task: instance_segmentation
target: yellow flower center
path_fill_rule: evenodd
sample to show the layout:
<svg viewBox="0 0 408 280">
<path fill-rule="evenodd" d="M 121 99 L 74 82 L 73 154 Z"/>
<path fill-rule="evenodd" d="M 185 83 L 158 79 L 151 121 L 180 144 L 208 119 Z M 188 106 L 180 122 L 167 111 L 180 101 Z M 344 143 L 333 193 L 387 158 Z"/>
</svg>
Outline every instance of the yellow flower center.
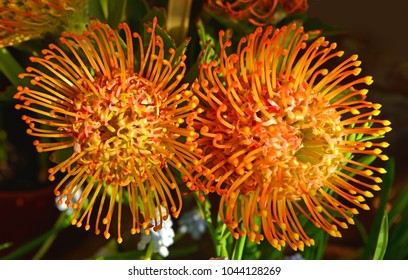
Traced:
<svg viewBox="0 0 408 280">
<path fill-rule="evenodd" d="M 208 119 L 216 118 L 221 125 L 211 131 L 214 135 L 214 146 L 226 153 L 228 163 L 232 168 L 219 169 L 215 176 L 216 181 L 223 178 L 224 170 L 234 170 L 237 176 L 245 176 L 241 192 L 245 194 L 253 190 L 252 178 L 246 178 L 246 174 L 251 173 L 259 185 L 276 186 L 278 190 L 278 196 L 298 200 L 306 193 L 314 192 L 325 184 L 322 182 L 335 172 L 341 156 L 334 147 L 342 141 L 341 133 L 340 119 L 335 109 L 326 108 L 331 105 L 312 92 L 305 92 L 308 87 L 306 82 L 300 85 L 297 90 L 293 90 L 292 79 L 286 84 L 280 77 L 278 85 L 272 97 L 267 94 L 254 95 L 250 88 L 234 89 L 237 93 L 238 100 L 228 106 L 224 103 L 219 107 L 214 116 L 208 116 L 212 112 L 207 112 Z M 208 133 L 210 127 L 204 126 L 201 132 Z M 325 108 L 324 112 L 316 112 L 317 108 Z"/>
<path fill-rule="evenodd" d="M 164 143 L 159 139 L 165 135 L 166 129 L 159 126 L 159 122 L 165 122 L 169 114 L 163 114 L 161 107 L 163 101 L 153 94 L 151 82 L 146 79 L 133 75 L 127 76 L 126 88 L 122 88 L 122 78 L 118 75 L 111 80 L 107 80 L 104 76 L 99 77 L 93 85 L 103 98 L 98 97 L 88 88 L 89 84 L 84 84 L 87 93 L 82 96 L 78 94 L 74 103 L 76 114 L 71 132 L 76 142 L 75 147 L 77 151 L 88 151 L 76 162 L 89 165 L 91 169 L 91 174 L 103 167 L 100 178 L 105 180 L 109 184 L 124 186 L 135 180 L 134 175 L 140 180 L 147 179 L 146 169 L 151 169 L 164 163 L 166 156 Z"/>
</svg>

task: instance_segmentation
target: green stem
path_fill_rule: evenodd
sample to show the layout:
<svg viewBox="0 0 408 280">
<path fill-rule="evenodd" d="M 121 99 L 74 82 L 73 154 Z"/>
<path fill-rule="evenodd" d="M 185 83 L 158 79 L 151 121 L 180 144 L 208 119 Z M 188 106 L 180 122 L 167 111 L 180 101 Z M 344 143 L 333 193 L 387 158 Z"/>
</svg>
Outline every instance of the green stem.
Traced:
<svg viewBox="0 0 408 280">
<path fill-rule="evenodd" d="M 202 202 L 199 198 L 197 193 L 194 193 L 194 197 L 196 200 L 198 209 L 203 215 L 207 223 L 211 238 L 215 247 L 215 251 L 216 251 L 218 256 L 218 248 L 217 250 L 218 238 L 217 233 L 214 227 L 213 222 L 211 216 L 211 206 L 210 202 L 206 199 L 206 200 Z"/>
<path fill-rule="evenodd" d="M 9 254 L 2 258 L 8 260 L 17 259 L 32 251 L 36 248 L 41 246 L 49 237 L 55 234 L 57 234 L 63 229 L 67 227 L 70 223 L 67 223 L 68 219 L 64 219 L 64 222 L 58 225 L 55 223 L 54 227 L 50 230 L 42 235 L 32 240 L 20 247 L 15 250 Z"/>
<path fill-rule="evenodd" d="M 207 222 L 212 241 L 215 248 L 216 257 L 229 258 L 227 247 L 227 239 L 232 236 L 229 230 L 228 231 L 226 226 L 218 217 L 217 222 L 217 227 L 214 226 L 211 215 L 211 204 L 207 199 L 203 202 L 199 199 L 198 194 L 194 194 L 199 210 L 203 213 L 204 217 Z"/>
<path fill-rule="evenodd" d="M 227 246 L 227 242 L 229 237 L 231 237 L 231 233 L 227 228 L 226 224 L 225 224 L 220 221 L 218 221 L 218 225 L 217 229 L 218 235 L 217 233 L 216 248 L 217 255 L 218 257 L 229 258 L 229 256 Z"/>
<path fill-rule="evenodd" d="M 246 241 L 246 235 L 245 235 L 243 236 L 242 236 L 236 241 L 233 253 L 232 254 L 232 260 L 241 260 L 242 258 L 245 247 Z"/>
<path fill-rule="evenodd" d="M 151 240 L 146 251 L 146 253 L 143 258 L 145 260 L 151 260 L 154 252 L 153 253 L 154 242 L 155 241 Z"/>
<path fill-rule="evenodd" d="M 36 260 L 42 259 L 42 258 L 46 253 L 49 249 L 55 240 L 58 234 L 58 232 L 54 232 L 56 233 L 51 234 L 44 242 L 37 252 L 34 256 L 33 259 Z M 65 210 L 63 213 L 62 211 L 58 218 L 53 227 L 54 228 L 60 228 L 63 224 L 67 217 Z"/>
</svg>

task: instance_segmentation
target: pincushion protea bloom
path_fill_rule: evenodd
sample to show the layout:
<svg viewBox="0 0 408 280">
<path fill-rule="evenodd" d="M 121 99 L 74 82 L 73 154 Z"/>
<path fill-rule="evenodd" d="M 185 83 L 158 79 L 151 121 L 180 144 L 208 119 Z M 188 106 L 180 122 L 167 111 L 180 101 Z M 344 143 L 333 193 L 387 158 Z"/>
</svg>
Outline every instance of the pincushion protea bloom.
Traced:
<svg viewBox="0 0 408 280">
<path fill-rule="evenodd" d="M 238 20 L 247 20 L 251 23 L 257 25 L 265 25 L 273 21 L 277 20 L 277 11 L 281 8 L 283 8 L 284 12 L 288 14 L 292 13 L 296 11 L 303 12 L 308 8 L 307 0 L 226 0 L 222 1 L 218 0 L 209 0 L 207 1 L 209 9 L 228 14 L 229 16 Z"/>
<path fill-rule="evenodd" d="M 21 78 L 30 77 L 33 87 L 19 87 L 15 98 L 23 102 L 15 106 L 38 114 L 34 116 L 23 115 L 23 119 L 29 124 L 28 135 L 59 141 L 35 140 L 34 144 L 39 152 L 73 149 L 72 155 L 49 170 L 49 180 L 54 181 L 58 172 L 66 173 L 55 189 L 55 194 L 69 204 L 76 192 L 83 191 L 75 204 L 71 205 L 76 210 L 72 223 L 80 227 L 85 223 L 85 229 L 89 230 L 91 216 L 96 215 L 95 232 L 99 233 L 100 220 L 106 227 L 104 234 L 106 238 L 110 237 L 109 230 L 114 210 L 117 205 L 118 225 L 118 242 L 122 242 L 121 223 L 122 203 L 126 197 L 133 220 L 130 233 L 134 234 L 143 229 L 149 232 L 151 219 L 155 221 L 153 230 L 158 230 L 170 213 L 177 218 L 182 207 L 181 193 L 171 169 L 178 169 L 186 178 L 190 176 L 187 170 L 195 160 L 194 141 L 198 135 L 190 125 L 198 100 L 187 88 L 187 84 L 178 85 L 185 74 L 185 56 L 174 49 L 165 50 L 163 38 L 156 34 L 157 22 L 155 18 L 152 27 L 146 28 L 150 38 L 148 42 L 143 42 L 141 35 L 132 32 L 127 24 L 121 24 L 118 28 L 124 31 L 125 39 L 121 39 L 116 31 L 96 20 L 92 20 L 87 31 L 80 35 L 71 32 L 63 34 L 61 38 L 62 47 L 52 44 L 42 52 L 43 57 L 32 57 L 31 61 L 38 66 L 27 67 L 27 73 L 21 74 Z M 190 121 L 184 121 L 188 115 Z"/>
<path fill-rule="evenodd" d="M 0 47 L 10 46 L 32 39 L 39 38 L 48 33 L 58 34 L 63 29 L 72 31 L 76 29 L 74 26 L 81 23 L 85 13 L 87 1 L 83 0 L 26 0 L 22 1 L 12 0 L 0 0 Z"/>
<path fill-rule="evenodd" d="M 195 186 L 203 192 L 217 192 L 220 196 L 219 216 L 236 238 L 247 234 L 250 240 L 259 242 L 265 238 L 277 249 L 287 244 L 295 250 L 313 245 L 314 241 L 304 230 L 299 218 L 301 213 L 317 226 L 336 238 L 341 236 L 339 228 L 347 228 L 347 223 L 353 224 L 353 215 L 358 214 L 358 208 L 369 209 L 364 197 L 373 197 L 371 190 L 378 191 L 381 179 L 373 173 L 386 173 L 383 168 L 371 166 L 359 161 L 360 157 L 371 156 L 387 160 L 381 149 L 389 145 L 385 142 L 377 142 L 372 138 L 379 138 L 391 129 L 389 120 L 376 120 L 381 105 L 366 100 L 367 89 L 355 89 L 356 85 L 368 85 L 372 83 L 372 77 L 352 78 L 360 73 L 358 57 L 354 55 L 340 62 L 331 71 L 325 68 L 328 62 L 334 62 L 343 55 L 343 51 L 334 51 L 336 44 L 331 44 L 322 37 L 307 45 L 308 34 L 300 27 L 293 25 L 275 29 L 269 27 L 264 30 L 260 27 L 246 38 L 242 38 L 235 53 L 227 55 L 227 50 L 231 45 L 222 30 L 219 35 L 221 51 L 218 60 L 202 64 L 199 77 L 192 89 L 203 102 L 195 126 L 202 136 L 198 141 L 205 158 Z"/>
</svg>

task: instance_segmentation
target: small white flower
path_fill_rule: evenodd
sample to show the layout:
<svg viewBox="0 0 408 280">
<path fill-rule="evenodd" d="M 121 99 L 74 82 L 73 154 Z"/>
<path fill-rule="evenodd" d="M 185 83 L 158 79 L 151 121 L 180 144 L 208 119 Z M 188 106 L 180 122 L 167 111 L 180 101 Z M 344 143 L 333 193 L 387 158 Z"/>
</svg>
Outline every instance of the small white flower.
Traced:
<svg viewBox="0 0 408 280">
<path fill-rule="evenodd" d="M 67 216 L 68 215 L 70 215 L 75 211 L 70 207 L 68 207 L 66 203 L 67 195 L 63 195 L 62 197 L 56 197 L 55 200 L 56 206 L 58 210 L 62 212 L 66 211 Z M 81 189 L 77 189 L 79 190 L 75 193 L 71 199 L 70 203 L 71 205 L 78 201 L 82 192 Z M 62 201 L 62 203 L 58 203 L 58 201 Z"/>
<path fill-rule="evenodd" d="M 201 237 L 205 232 L 207 228 L 207 222 L 203 219 L 199 210 L 195 208 L 195 209 L 192 210 L 188 212 L 186 212 L 180 217 L 179 222 L 179 232 L 183 234 L 190 233 L 193 239 L 196 240 L 200 239 Z"/>
<path fill-rule="evenodd" d="M 302 254 L 297 253 L 296 254 L 289 256 L 285 256 L 285 259 L 288 260 L 304 260 L 301 255 Z"/>
<path fill-rule="evenodd" d="M 168 247 L 172 245 L 174 242 L 175 233 L 172 227 L 173 223 L 169 215 L 167 220 L 163 220 L 162 228 L 158 231 L 154 231 L 152 227 L 149 230 L 149 234 L 146 235 L 143 230 L 141 233 L 141 238 L 137 246 L 138 250 L 145 250 L 148 244 L 153 240 L 153 252 L 158 253 L 163 257 L 167 257 L 169 254 Z M 165 208 L 162 207 L 162 211 L 166 211 Z"/>
</svg>

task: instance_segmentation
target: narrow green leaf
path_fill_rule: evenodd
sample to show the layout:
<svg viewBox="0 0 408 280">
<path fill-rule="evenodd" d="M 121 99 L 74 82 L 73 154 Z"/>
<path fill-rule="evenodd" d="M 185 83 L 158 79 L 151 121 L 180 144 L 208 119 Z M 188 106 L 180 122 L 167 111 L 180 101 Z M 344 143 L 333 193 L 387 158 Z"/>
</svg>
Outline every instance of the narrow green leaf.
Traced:
<svg viewBox="0 0 408 280">
<path fill-rule="evenodd" d="M 408 207 L 406 207 L 401 214 L 399 221 L 390 227 L 390 234 L 388 244 L 388 248 L 384 259 L 406 259 L 408 256 L 408 230 L 407 232 L 408 224 Z"/>
<path fill-rule="evenodd" d="M 393 183 L 395 168 L 395 163 L 393 159 L 388 161 L 386 166 L 387 174 L 385 174 L 382 185 L 382 189 L 380 195 L 380 201 L 377 212 L 374 218 L 374 222 L 370 231 L 370 235 L 362 256 L 363 259 L 371 259 L 376 249 L 376 242 L 378 239 L 380 233 L 383 217 L 385 213 L 385 209 L 388 199 L 391 187 Z"/>
<path fill-rule="evenodd" d="M 172 66 L 174 67 L 178 64 L 180 60 L 179 59 L 181 55 L 185 54 L 187 47 L 189 43 L 189 39 L 185 39 L 176 50 Z"/>
<path fill-rule="evenodd" d="M 126 10 L 127 0 L 116 0 L 112 1 L 108 1 L 108 19 L 107 19 L 109 26 L 115 29 L 118 25 L 120 22 L 124 20 L 124 15 Z"/>
<path fill-rule="evenodd" d="M 158 23 L 155 29 L 155 34 L 161 37 L 163 41 L 163 48 L 166 54 L 170 48 L 171 48 L 175 50 L 177 49 L 175 43 L 175 42 L 166 31 L 164 27 L 165 21 L 165 17 L 162 10 L 160 9 L 152 9 L 145 18 L 144 21 L 148 27 L 152 27 L 152 22 L 155 17 L 156 17 L 158 21 L 157 23 Z M 148 33 L 145 29 L 143 36 L 143 41 L 145 49 L 147 49 L 149 43 L 151 38 L 151 33 Z"/>
<path fill-rule="evenodd" d="M 315 247 L 315 253 L 314 258 L 315 260 L 319 260 L 323 259 L 326 249 L 329 238 L 329 236 L 326 232 L 322 232 L 320 238 L 318 245 L 318 246 Z"/>
<path fill-rule="evenodd" d="M 207 26 L 202 22 L 204 21 L 199 20 L 196 25 L 198 35 L 202 50 L 199 59 L 199 64 L 201 64 L 205 62 L 209 62 L 218 58 L 215 41 L 216 42 L 218 41 L 213 37 L 215 36 L 210 34 L 214 33 L 214 30 L 206 30 L 212 26 Z"/>
<path fill-rule="evenodd" d="M 8 248 L 12 246 L 14 244 L 11 242 L 5 242 L 7 243 L 0 244 L 0 251 Z"/>
<path fill-rule="evenodd" d="M 397 199 L 393 202 L 392 207 L 389 214 L 389 222 L 390 228 L 398 216 L 399 215 L 408 207 L 408 185 L 403 188 L 401 192 L 398 196 Z"/>
<path fill-rule="evenodd" d="M 8 48 L 1 48 L 0 51 L 0 70 L 7 78 L 12 84 L 16 86 L 20 85 L 22 81 L 19 77 L 18 79 L 18 74 L 23 73 L 24 71 L 23 67 L 19 64 L 17 60 L 13 57 L 7 49 Z"/>
<path fill-rule="evenodd" d="M 366 244 L 367 243 L 369 239 L 369 235 L 366 228 L 365 227 L 361 221 L 360 221 L 357 216 L 355 219 L 354 217 L 355 225 L 360 234 L 360 236 L 364 244 Z"/>
<path fill-rule="evenodd" d="M 157 18 L 159 26 L 164 29 L 166 28 L 166 12 L 164 9 L 155 7 L 155 8 L 152 9 L 148 11 L 148 12 L 143 19 L 143 22 L 152 22 L 155 17 Z"/>
<path fill-rule="evenodd" d="M 385 212 L 382 219 L 380 230 L 378 237 L 376 248 L 375 250 L 373 259 L 376 260 L 382 260 L 384 257 L 385 253 L 387 249 L 388 237 L 388 217 L 387 212 Z"/>
<path fill-rule="evenodd" d="M 126 16 L 126 21 L 131 27 L 132 31 L 140 34 L 143 33 L 143 23 L 146 16 L 150 10 L 149 6 L 146 1 L 147 0 L 130 0 L 132 1 L 127 1 L 126 12 L 125 10 Z"/>
<path fill-rule="evenodd" d="M 106 18 L 105 14 L 103 10 L 102 4 L 100 0 L 89 0 L 88 5 L 88 13 L 89 17 L 95 17 L 101 21 L 104 22 L 106 21 Z"/>
</svg>

